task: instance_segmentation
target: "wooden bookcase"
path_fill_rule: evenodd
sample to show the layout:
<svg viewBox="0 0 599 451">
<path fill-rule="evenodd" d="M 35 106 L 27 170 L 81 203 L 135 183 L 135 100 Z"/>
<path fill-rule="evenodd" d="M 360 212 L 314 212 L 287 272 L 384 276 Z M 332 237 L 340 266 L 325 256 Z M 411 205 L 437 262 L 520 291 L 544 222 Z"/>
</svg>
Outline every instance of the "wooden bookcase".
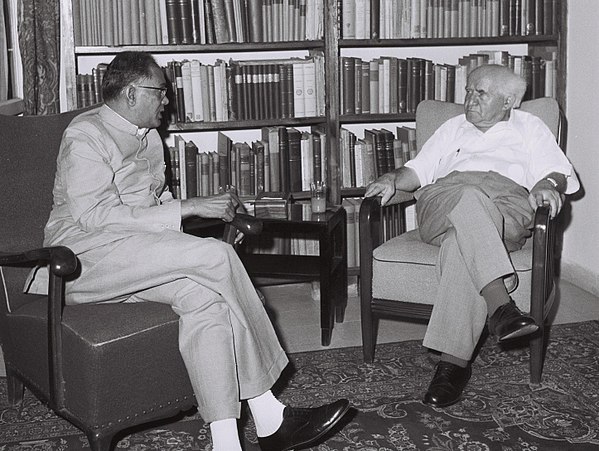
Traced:
<svg viewBox="0 0 599 451">
<path fill-rule="evenodd" d="M 340 61 L 342 53 L 355 48 L 392 49 L 404 49 L 417 57 L 423 48 L 435 48 L 441 51 L 446 48 L 497 46 L 525 45 L 529 55 L 547 57 L 554 51 L 557 55 L 557 100 L 564 112 L 566 104 L 566 45 L 567 1 L 555 0 L 555 19 L 553 34 L 543 35 L 462 38 L 373 39 L 343 39 L 340 30 L 339 0 L 324 0 L 324 36 L 322 41 L 263 43 L 187 45 L 154 45 L 150 46 L 92 47 L 75 46 L 72 13 L 72 0 L 60 0 L 63 59 L 66 91 L 66 109 L 73 109 L 77 105 L 76 78 L 79 58 L 85 56 L 106 56 L 125 50 L 142 50 L 157 54 L 171 54 L 208 53 L 225 55 L 234 52 L 264 52 L 266 60 L 268 52 L 280 52 L 317 49 L 324 51 L 325 63 L 325 117 L 231 122 L 216 122 L 177 124 L 168 129 L 172 132 L 194 132 L 256 129 L 269 125 L 306 126 L 319 124 L 325 127 L 327 138 L 329 201 L 340 205 L 342 197 L 358 197 L 364 194 L 364 188 L 342 188 L 339 140 L 341 127 L 347 124 L 400 123 L 414 121 L 414 114 L 388 114 L 340 115 L 341 96 L 340 89 Z"/>
</svg>

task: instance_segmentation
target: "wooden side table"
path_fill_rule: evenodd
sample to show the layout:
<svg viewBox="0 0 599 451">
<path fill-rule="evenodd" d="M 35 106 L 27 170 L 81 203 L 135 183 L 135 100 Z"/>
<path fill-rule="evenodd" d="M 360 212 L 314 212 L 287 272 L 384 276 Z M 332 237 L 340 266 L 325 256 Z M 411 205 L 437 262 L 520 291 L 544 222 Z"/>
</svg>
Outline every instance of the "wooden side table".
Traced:
<svg viewBox="0 0 599 451">
<path fill-rule="evenodd" d="M 330 343 L 335 320 L 343 323 L 347 299 L 347 270 L 346 211 L 340 206 L 329 207 L 325 213 L 313 214 L 308 204 L 295 203 L 288 206 L 289 212 L 287 219 L 262 218 L 264 222 L 264 231 L 276 236 L 284 236 L 291 233 L 303 233 L 313 235 L 319 239 L 319 255 L 297 255 L 240 253 L 241 258 L 249 274 L 255 277 L 279 277 L 287 279 L 312 280 L 317 279 L 320 283 L 321 344 L 327 347 Z"/>
</svg>

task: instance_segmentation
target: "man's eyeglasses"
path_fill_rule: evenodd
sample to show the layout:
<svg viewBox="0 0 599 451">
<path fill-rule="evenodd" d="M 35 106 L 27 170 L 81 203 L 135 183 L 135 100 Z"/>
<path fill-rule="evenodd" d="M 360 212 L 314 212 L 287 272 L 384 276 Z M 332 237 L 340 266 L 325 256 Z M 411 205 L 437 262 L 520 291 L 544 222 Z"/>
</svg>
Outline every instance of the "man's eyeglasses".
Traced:
<svg viewBox="0 0 599 451">
<path fill-rule="evenodd" d="M 163 99 L 164 99 L 167 93 L 167 88 L 165 87 L 157 87 L 138 85 L 134 85 L 139 88 L 149 89 L 157 91 L 160 91 L 160 98 Z"/>
</svg>

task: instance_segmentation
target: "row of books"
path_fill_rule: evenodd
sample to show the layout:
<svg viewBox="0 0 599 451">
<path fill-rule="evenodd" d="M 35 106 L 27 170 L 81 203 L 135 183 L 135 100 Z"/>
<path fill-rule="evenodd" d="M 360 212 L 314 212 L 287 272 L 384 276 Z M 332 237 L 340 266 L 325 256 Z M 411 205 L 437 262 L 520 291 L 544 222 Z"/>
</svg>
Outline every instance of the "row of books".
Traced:
<svg viewBox="0 0 599 451">
<path fill-rule="evenodd" d="M 91 46 L 154 45 L 162 45 L 262 42 L 299 41 L 323 39 L 323 0 L 73 0 L 73 20 L 76 45 Z"/>
<path fill-rule="evenodd" d="M 383 39 L 428 38 L 482 37 L 507 36 L 551 35 L 555 27 L 557 4 L 557 0 L 340 0 L 341 10 L 341 32 L 344 39 Z"/>
<path fill-rule="evenodd" d="M 474 68 L 484 64 L 499 64 L 506 65 L 527 80 L 528 88 L 524 100 L 542 97 L 556 97 L 557 75 L 555 59 L 547 60 L 534 56 L 514 56 L 505 51 L 481 51 L 461 58 L 456 65 L 434 63 L 429 60 L 421 58 L 401 58 L 386 56 L 367 61 L 357 57 L 341 57 L 341 97 L 340 102 L 341 114 L 414 113 L 419 102 L 426 99 L 463 103 L 465 95 L 465 87 L 468 73 Z"/>
<path fill-rule="evenodd" d="M 198 60 L 168 63 L 167 76 L 172 85 L 172 110 L 176 113 L 173 118 L 173 122 L 186 122 L 294 118 L 320 116 L 324 116 L 324 60 L 320 52 L 308 57 L 257 61 L 231 61 L 227 64 L 219 60 L 214 66 L 202 64 Z"/>
<path fill-rule="evenodd" d="M 219 59 L 213 64 L 202 64 L 199 60 L 170 61 L 164 69 L 166 77 L 170 82 L 170 88 L 168 93 L 170 117 L 172 123 L 252 120 L 324 116 L 325 111 L 324 90 L 324 60 L 321 52 L 317 52 L 305 58 L 296 58 L 255 61 L 236 61 L 232 60 L 227 63 Z M 92 69 L 92 74 L 78 74 L 77 79 L 78 106 L 82 107 L 102 102 L 101 83 L 106 64 L 103 63 Z"/>
<path fill-rule="evenodd" d="M 300 131 L 292 127 L 274 126 L 261 128 L 261 139 L 251 142 L 235 142 L 222 132 L 218 133 L 217 150 L 201 149 L 192 141 L 186 141 L 179 135 L 174 136 L 174 145 L 169 146 L 170 187 L 175 196 L 180 199 L 218 194 L 225 186 L 235 186 L 240 196 L 255 196 L 262 192 L 292 192 L 309 191 L 310 182 L 326 179 L 326 134 L 316 125 L 310 132 Z"/>
<path fill-rule="evenodd" d="M 103 76 L 107 65 L 102 63 L 95 68 L 92 68 L 92 74 L 77 74 L 76 81 L 77 108 L 81 108 L 86 107 L 100 103 L 103 101 L 102 90 L 101 88 Z"/>
<path fill-rule="evenodd" d="M 346 188 L 355 187 L 364 187 L 380 176 L 395 169 L 402 167 L 405 162 L 415 157 L 417 153 L 415 128 L 406 126 L 397 126 L 395 134 L 387 129 L 364 129 L 363 137 L 359 138 L 354 133 L 342 127 L 340 134 L 340 150 L 341 186 Z"/>
</svg>

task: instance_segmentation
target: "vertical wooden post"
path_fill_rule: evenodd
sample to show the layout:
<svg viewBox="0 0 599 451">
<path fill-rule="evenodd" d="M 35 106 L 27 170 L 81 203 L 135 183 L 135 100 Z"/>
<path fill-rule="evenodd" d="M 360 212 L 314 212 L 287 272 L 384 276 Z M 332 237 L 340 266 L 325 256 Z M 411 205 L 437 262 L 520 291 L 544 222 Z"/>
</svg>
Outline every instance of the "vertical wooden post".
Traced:
<svg viewBox="0 0 599 451">
<path fill-rule="evenodd" d="M 324 32 L 325 54 L 325 81 L 326 85 L 325 98 L 326 129 L 327 136 L 326 140 L 327 150 L 329 194 L 328 201 L 336 205 L 341 205 L 341 173 L 339 153 L 339 50 L 339 24 L 337 0 L 325 0 Z"/>
<path fill-rule="evenodd" d="M 72 7 L 72 0 L 60 0 L 60 18 L 61 48 L 61 61 L 63 65 L 63 72 L 65 78 L 64 83 L 66 94 L 66 105 L 61 105 L 61 111 L 69 111 L 77 108 L 76 70 L 76 63 L 73 20 L 74 22 Z"/>
</svg>

